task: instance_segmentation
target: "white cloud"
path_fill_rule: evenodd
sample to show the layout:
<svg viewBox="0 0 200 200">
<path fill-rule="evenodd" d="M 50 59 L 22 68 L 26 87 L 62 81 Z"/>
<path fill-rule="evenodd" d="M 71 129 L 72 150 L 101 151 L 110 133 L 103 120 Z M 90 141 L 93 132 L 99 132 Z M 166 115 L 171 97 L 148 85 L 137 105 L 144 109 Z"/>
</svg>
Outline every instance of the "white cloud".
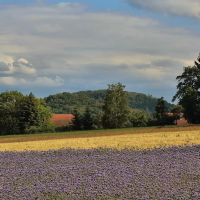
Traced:
<svg viewBox="0 0 200 200">
<path fill-rule="evenodd" d="M 25 59 L 22 58 L 18 60 L 13 62 L 14 63 L 8 64 L 8 66 L 10 71 L 8 72 L 11 74 L 19 74 L 17 73 L 21 74 L 36 75 L 36 71 L 33 67 L 31 63 L 30 63 Z"/>
<path fill-rule="evenodd" d="M 200 1 L 198 0 L 156 0 L 124 0 L 134 7 L 138 7 L 149 10 L 163 13 L 165 14 L 182 16 L 193 17 L 200 19 Z"/>
<path fill-rule="evenodd" d="M 20 79 L 22 78 L 18 79 L 14 77 L 0 77 L 0 83 L 8 86 L 13 86 L 22 85 L 27 83 L 25 79 Z"/>
<path fill-rule="evenodd" d="M 21 86 L 25 87 L 29 86 L 40 87 L 57 87 L 63 85 L 64 81 L 63 79 L 58 76 L 57 75 L 55 79 L 52 79 L 48 77 L 37 77 L 34 81 L 30 81 L 22 78 L 8 77 L 0 77 L 0 83 L 5 85 L 8 86 Z"/>
<path fill-rule="evenodd" d="M 28 64 L 33 65 L 29 63 L 29 61 L 25 60 L 27 59 L 21 58 L 17 60 L 19 61 L 17 62 L 25 63 L 23 64 Z"/>
<path fill-rule="evenodd" d="M 57 75 L 55 79 L 52 79 L 48 77 L 37 77 L 35 81 L 34 80 L 33 84 L 39 86 L 51 87 L 55 87 L 62 86 L 64 84 L 64 80 L 60 77 L 58 76 Z"/>
</svg>

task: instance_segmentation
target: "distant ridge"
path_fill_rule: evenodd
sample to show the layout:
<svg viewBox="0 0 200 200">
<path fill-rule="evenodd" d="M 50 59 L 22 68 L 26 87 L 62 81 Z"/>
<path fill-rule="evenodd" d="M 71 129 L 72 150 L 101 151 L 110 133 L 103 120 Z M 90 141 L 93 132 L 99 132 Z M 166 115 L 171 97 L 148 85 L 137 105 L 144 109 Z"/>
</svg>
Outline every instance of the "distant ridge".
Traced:
<svg viewBox="0 0 200 200">
<path fill-rule="evenodd" d="M 71 114 L 74 107 L 76 106 L 82 113 L 87 105 L 88 106 L 89 106 L 94 114 L 98 114 L 101 109 L 106 95 L 106 90 L 88 90 L 86 91 L 81 91 L 72 93 L 66 92 L 50 95 L 49 96 L 44 98 L 44 99 L 48 106 L 52 108 L 52 112 L 54 113 L 61 114 Z M 134 109 L 138 109 L 146 111 L 150 113 L 154 113 L 155 111 L 155 107 L 157 103 L 157 98 L 154 97 L 150 95 L 146 95 L 141 93 L 131 92 L 127 92 L 126 90 L 127 97 L 129 101 L 130 108 Z M 166 101 L 166 107 L 170 110 L 174 105 Z"/>
</svg>

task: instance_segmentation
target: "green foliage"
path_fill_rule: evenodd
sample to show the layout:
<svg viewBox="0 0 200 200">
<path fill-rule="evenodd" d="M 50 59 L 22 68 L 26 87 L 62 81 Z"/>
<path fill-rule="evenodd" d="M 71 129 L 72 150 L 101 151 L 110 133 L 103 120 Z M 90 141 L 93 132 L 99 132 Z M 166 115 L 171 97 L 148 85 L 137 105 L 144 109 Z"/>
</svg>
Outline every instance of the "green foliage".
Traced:
<svg viewBox="0 0 200 200">
<path fill-rule="evenodd" d="M 51 108 L 47 106 L 44 100 L 42 99 L 37 99 L 38 103 L 38 107 L 37 107 L 39 115 L 39 126 L 43 132 L 50 132 L 54 131 L 55 127 L 53 123 L 51 122 L 52 114 Z"/>
<path fill-rule="evenodd" d="M 18 134 L 20 133 L 19 122 L 19 118 L 18 114 L 20 109 L 21 102 L 23 98 L 23 94 L 19 92 L 15 91 L 8 91 L 0 94 L 0 103 L 1 101 L 0 110 L 0 135 L 11 135 Z"/>
<path fill-rule="evenodd" d="M 68 125 L 60 127 L 55 127 L 55 132 L 66 132 L 73 131 L 73 126 L 71 125 Z"/>
<path fill-rule="evenodd" d="M 168 110 L 166 106 L 165 105 L 165 101 L 163 97 L 159 98 L 158 98 L 156 107 L 155 108 L 156 111 L 155 116 L 157 120 L 159 125 L 166 125 L 167 114 Z"/>
<path fill-rule="evenodd" d="M 196 124 L 200 123 L 200 90 L 199 92 L 200 86 L 200 63 L 195 61 L 195 65 L 193 66 L 184 67 L 182 75 L 175 77 L 178 81 L 177 89 L 178 89 L 177 93 L 174 96 L 172 100 L 174 102 L 177 98 L 179 101 L 179 105 L 181 105 L 184 109 L 184 115 L 186 119 L 190 122 L 194 124 Z M 198 57 L 198 61 L 200 61 L 200 57 Z"/>
<path fill-rule="evenodd" d="M 168 114 L 168 110 L 165 104 L 166 104 L 166 102 L 163 97 L 162 97 L 157 100 L 157 104 L 155 108 L 156 112 L 154 115 L 154 116 L 156 119 L 156 121 L 154 121 L 153 125 L 174 125 L 174 121 L 176 120 L 176 117 L 172 115 L 172 116 Z"/>
<path fill-rule="evenodd" d="M 74 107 L 78 107 L 80 112 L 84 113 L 86 107 L 89 106 L 92 114 L 97 116 L 100 112 L 104 104 L 104 100 L 106 96 L 106 90 L 99 90 L 93 91 L 89 90 L 87 91 L 83 91 L 72 93 L 65 92 L 59 94 L 51 95 L 45 98 L 44 99 L 48 106 L 51 107 L 53 113 L 62 114 L 66 113 L 67 114 L 71 114 L 73 111 Z M 157 98 L 151 97 L 153 96 L 134 92 L 129 92 L 125 91 L 125 93 L 128 99 L 128 103 L 131 109 L 137 109 L 145 111 L 149 113 L 154 113 L 155 111 L 155 107 L 157 103 Z M 174 105 L 167 102 L 166 103 L 166 107 L 170 110 Z"/>
<path fill-rule="evenodd" d="M 108 85 L 107 93 L 104 102 L 103 111 L 102 124 L 104 128 L 120 128 L 125 127 L 129 120 L 129 117 L 130 109 L 128 105 L 128 100 L 124 91 L 125 86 L 120 83 L 116 84 L 114 84 Z"/>
<path fill-rule="evenodd" d="M 89 107 L 86 107 L 83 117 L 83 124 L 84 130 L 91 130 L 94 124 L 94 121 Z"/>
<path fill-rule="evenodd" d="M 0 103 L 1 101 L 0 110 L 0 135 L 9 135 L 22 134 L 37 133 L 45 131 L 45 132 L 52 131 L 54 130 L 54 126 L 51 122 L 50 120 L 52 115 L 51 112 L 50 108 L 46 106 L 45 102 L 41 99 L 37 99 L 31 92 L 29 95 L 25 96 L 21 93 L 16 91 L 11 91 L 9 92 L 4 92 L 0 94 Z"/>
<path fill-rule="evenodd" d="M 100 103 L 99 101 L 89 97 L 90 96 L 87 96 L 83 93 L 71 93 L 66 92 L 59 94 L 51 95 L 45 98 L 44 99 L 44 100 L 47 104 L 52 109 L 53 113 L 58 114 L 70 114 L 73 112 L 74 108 L 74 107 L 78 107 L 80 112 L 83 113 L 85 109 L 85 107 L 90 106 L 91 111 L 93 114 L 97 114 L 99 110 L 100 110 L 102 106 L 102 102 Z"/>
<path fill-rule="evenodd" d="M 102 110 L 100 111 L 99 112 L 96 116 L 95 114 L 94 121 L 94 123 L 92 127 L 93 130 L 98 130 L 103 129 L 102 123 L 103 111 Z"/>
<path fill-rule="evenodd" d="M 20 109 L 18 113 L 19 117 L 19 122 L 20 132 L 22 133 L 26 133 L 26 130 L 30 129 L 30 127 L 38 127 L 39 125 L 39 117 L 38 106 L 36 98 L 31 92 L 28 96 L 25 96 L 23 97 L 21 102 L 20 103 Z"/>
<path fill-rule="evenodd" d="M 150 114 L 144 111 L 138 110 L 133 110 L 130 116 L 130 122 L 131 122 L 133 127 L 145 127 L 151 124 L 153 119 L 150 115 Z"/>
<path fill-rule="evenodd" d="M 73 130 L 82 130 L 83 129 L 82 124 L 82 118 L 80 113 L 77 107 L 75 107 L 72 114 L 74 115 L 74 116 L 71 121 L 72 121 L 72 124 Z"/>
</svg>

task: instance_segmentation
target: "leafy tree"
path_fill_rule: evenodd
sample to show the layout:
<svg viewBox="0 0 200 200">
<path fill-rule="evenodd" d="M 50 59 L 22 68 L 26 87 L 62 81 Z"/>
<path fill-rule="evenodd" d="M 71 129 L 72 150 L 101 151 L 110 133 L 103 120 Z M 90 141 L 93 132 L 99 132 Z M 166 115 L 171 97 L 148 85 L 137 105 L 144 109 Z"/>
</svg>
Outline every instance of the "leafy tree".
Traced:
<svg viewBox="0 0 200 200">
<path fill-rule="evenodd" d="M 44 101 L 40 99 L 38 99 L 31 93 L 27 96 L 25 96 L 21 93 L 16 91 L 12 91 L 8 92 L 8 91 L 0 94 L 0 103 L 1 101 L 0 110 L 0 135 L 10 135 L 28 133 L 34 133 L 41 132 L 49 130 L 49 131 L 53 131 L 54 127 L 51 121 L 51 111 L 49 107 L 47 107 Z"/>
<path fill-rule="evenodd" d="M 167 113 L 168 111 L 166 106 L 165 105 L 165 101 L 163 97 L 159 98 L 158 98 L 156 107 L 155 108 L 156 112 L 155 116 L 157 120 L 159 125 L 165 125 L 166 123 Z"/>
<path fill-rule="evenodd" d="M 127 123 L 128 123 L 130 110 L 125 92 L 123 91 L 125 87 L 125 86 L 120 83 L 116 84 L 109 84 L 104 102 L 103 111 L 102 123 L 104 128 L 120 128 L 125 127 Z"/>
<path fill-rule="evenodd" d="M 37 99 L 38 103 L 38 107 L 36 108 L 38 108 L 39 118 L 39 125 L 40 129 L 46 132 L 53 131 L 54 131 L 54 125 L 51 121 L 52 116 L 52 112 L 50 107 L 48 107 L 43 99 Z"/>
<path fill-rule="evenodd" d="M 17 91 L 8 91 L 0 94 L 0 103 L 1 101 L 0 110 L 0 135 L 11 135 L 18 134 L 20 133 L 19 126 L 19 118 L 18 114 L 20 109 L 21 100 L 23 99 L 23 94 Z"/>
<path fill-rule="evenodd" d="M 103 111 L 101 111 L 103 110 L 99 111 L 99 113 L 95 115 L 94 116 L 94 124 L 92 128 L 93 129 L 100 130 L 98 129 L 103 129 L 102 123 Z"/>
<path fill-rule="evenodd" d="M 19 124 L 21 133 L 26 133 L 26 130 L 33 126 L 39 126 L 40 121 L 39 114 L 38 106 L 38 102 L 35 96 L 31 93 L 27 96 L 24 96 L 24 97 L 21 103 L 19 114 L 20 121 Z"/>
<path fill-rule="evenodd" d="M 91 130 L 94 123 L 93 120 L 91 112 L 89 107 L 86 107 L 85 112 L 83 116 L 83 122 L 84 130 Z"/>
<path fill-rule="evenodd" d="M 72 114 L 74 115 L 74 116 L 71 121 L 72 121 L 72 124 L 73 130 L 82 130 L 82 120 L 81 115 L 78 109 L 76 108 L 78 107 L 75 107 Z"/>
<path fill-rule="evenodd" d="M 152 117 L 146 112 L 141 110 L 135 110 L 137 109 L 133 110 L 131 114 L 130 121 L 132 123 L 133 127 L 143 127 L 148 126 L 150 121 L 152 121 Z"/>
<path fill-rule="evenodd" d="M 178 81 L 177 89 L 178 89 L 177 93 L 174 96 L 172 100 L 173 102 L 177 99 L 179 100 L 178 104 L 182 106 L 184 109 L 184 115 L 187 120 L 192 123 L 197 124 L 195 123 L 200 123 L 200 74 L 200 56 L 196 59 L 199 61 L 194 61 L 195 65 L 193 66 L 184 67 L 182 75 L 175 77 Z"/>
</svg>

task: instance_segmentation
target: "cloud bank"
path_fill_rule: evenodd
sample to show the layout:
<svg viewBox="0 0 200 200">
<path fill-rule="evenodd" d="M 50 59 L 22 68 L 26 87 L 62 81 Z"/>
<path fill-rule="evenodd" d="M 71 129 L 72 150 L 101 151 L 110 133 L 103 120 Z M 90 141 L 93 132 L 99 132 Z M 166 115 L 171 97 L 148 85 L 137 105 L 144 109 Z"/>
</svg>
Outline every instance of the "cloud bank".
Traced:
<svg viewBox="0 0 200 200">
<path fill-rule="evenodd" d="M 71 92 L 80 90 L 99 89 L 107 88 L 107 84 L 121 82 L 127 86 L 127 90 L 150 94 L 158 97 L 165 96 L 169 99 L 174 95 L 176 83 L 175 77 L 181 73 L 183 66 L 187 66 L 193 64 L 192 60 L 198 56 L 199 49 L 198 45 L 191 45 L 200 43 L 200 37 L 197 30 L 193 30 L 182 27 L 175 27 L 166 25 L 159 20 L 138 16 L 133 13 L 125 14 L 124 12 L 104 11 L 88 11 L 86 6 L 81 3 L 61 3 L 54 5 L 25 5 L 8 7 L 0 11 L 0 18 L 5 19 L 0 21 L 1 32 L 0 37 L 0 82 L 1 84 L 0 91 L 5 90 L 9 86 L 19 90 L 25 87 L 32 91 L 33 87 L 40 89 L 40 95 L 44 96 L 49 94 L 67 91 Z M 144 8 L 160 10 L 165 9 L 169 13 L 170 7 L 187 6 L 187 0 L 176 3 L 169 1 L 156 4 L 156 1 L 133 1 L 128 1 L 132 5 L 136 5 Z M 180 9 L 183 14 L 185 9 Z"/>
<path fill-rule="evenodd" d="M 1 75 L 5 75 L 2 77 L 0 77 L 0 83 L 4 85 L 13 86 L 19 86 L 24 85 L 22 86 L 41 87 L 56 87 L 60 86 L 64 84 L 64 80 L 58 76 L 57 76 L 53 79 L 49 77 L 40 76 L 37 72 L 33 65 L 25 59 L 22 58 L 18 60 L 7 64 L 3 62 L 0 62 Z"/>
<path fill-rule="evenodd" d="M 123 0 L 127 2 L 132 6 L 135 7 L 137 7 L 149 10 L 156 12 L 172 15 L 191 17 L 192 17 L 200 19 L 200 1 L 198 0 L 158 0 Z"/>
</svg>

